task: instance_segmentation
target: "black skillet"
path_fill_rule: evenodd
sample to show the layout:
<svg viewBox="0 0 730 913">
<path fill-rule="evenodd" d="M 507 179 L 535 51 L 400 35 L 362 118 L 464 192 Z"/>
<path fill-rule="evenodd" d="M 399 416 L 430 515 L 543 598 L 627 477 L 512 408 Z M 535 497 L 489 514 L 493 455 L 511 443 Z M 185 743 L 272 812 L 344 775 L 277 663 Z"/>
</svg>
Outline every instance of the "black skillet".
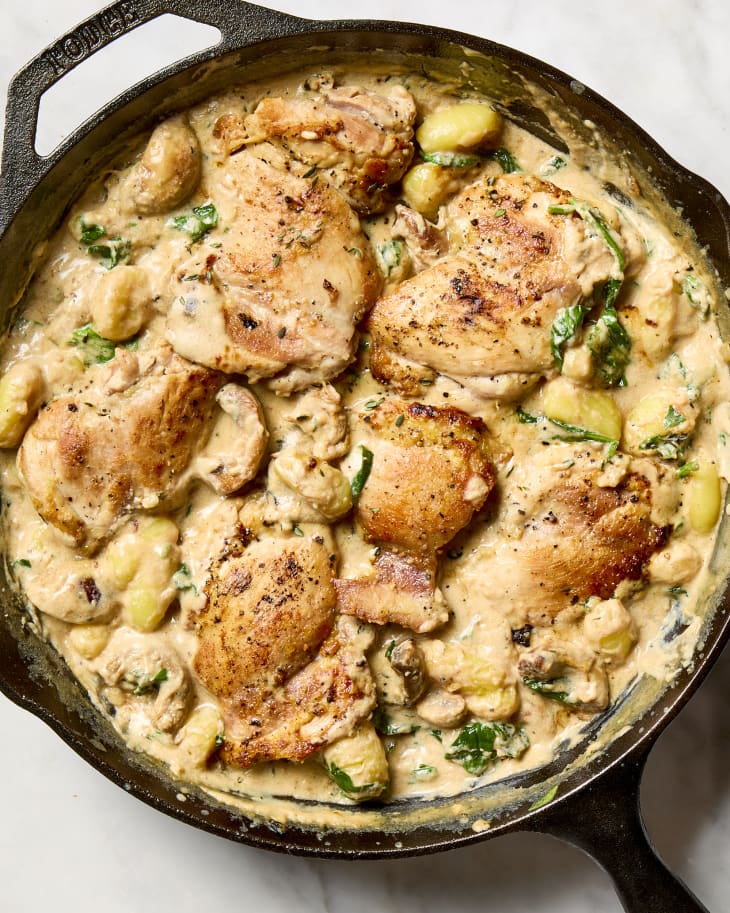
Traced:
<svg viewBox="0 0 730 913">
<path fill-rule="evenodd" d="M 503 113 L 562 150 L 565 144 L 543 110 L 545 98 L 560 106 L 569 124 L 591 142 L 591 122 L 598 127 L 609 147 L 631 167 L 646 194 L 651 192 L 647 173 L 672 206 L 679 206 L 717 270 L 719 286 L 730 287 L 730 208 L 717 190 L 673 161 L 631 120 L 599 96 L 548 65 L 487 40 L 423 25 L 360 21 L 321 22 L 305 20 L 235 0 L 130 0 L 116 3 L 82 23 L 35 58 L 13 80 L 9 89 L 0 188 L 0 301 L 16 303 L 33 267 L 35 246 L 48 237 L 85 184 L 128 140 L 167 114 L 194 103 L 227 84 L 303 67 L 326 67 L 329 60 L 355 53 L 447 77 L 469 76 L 476 86 L 501 102 Z M 517 830 L 547 832 L 584 849 L 609 871 L 625 909 L 634 913 L 696 913 L 705 909 L 657 858 L 646 836 L 639 807 L 639 782 L 651 746 L 706 676 L 730 634 L 729 608 L 722 567 L 730 567 L 722 543 L 715 557 L 717 583 L 706 599 L 708 619 L 693 665 L 682 669 L 668 689 L 647 678 L 632 683 L 610 711 L 588 726 L 580 746 L 565 749 L 548 767 L 452 799 L 398 802 L 382 810 L 360 806 L 340 808 L 337 829 L 316 827 L 318 805 L 279 798 L 275 803 L 276 817 L 295 813 L 306 823 L 287 827 L 232 810 L 193 790 L 183 805 L 177 798 L 180 787 L 159 765 L 129 751 L 98 712 L 92 709 L 59 657 L 34 634 L 3 575 L 0 626 L 0 689 L 12 700 L 41 718 L 98 771 L 151 805 L 194 826 L 242 843 L 287 853 L 349 859 L 390 858 L 449 849 Z M 193 55 L 134 86 L 95 115 L 48 157 L 39 157 L 33 148 L 41 94 L 74 66 L 127 31 L 166 12 L 218 27 L 223 37 L 219 46 Z M 527 83 L 545 93 L 538 107 Z M 681 635 L 682 618 L 664 637 Z M 4 326 L 12 319 L 14 307 L 5 307 Z"/>
</svg>

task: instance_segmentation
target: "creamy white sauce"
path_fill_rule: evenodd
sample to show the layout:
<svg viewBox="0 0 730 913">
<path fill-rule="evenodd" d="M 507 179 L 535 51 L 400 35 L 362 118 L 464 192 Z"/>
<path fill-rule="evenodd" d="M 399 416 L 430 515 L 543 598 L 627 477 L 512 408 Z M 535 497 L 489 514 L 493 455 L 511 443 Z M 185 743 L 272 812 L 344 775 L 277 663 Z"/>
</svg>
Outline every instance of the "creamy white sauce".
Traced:
<svg viewBox="0 0 730 913">
<path fill-rule="evenodd" d="M 700 417 L 680 463 L 713 465 L 725 481 L 730 471 L 730 388 L 724 347 L 713 315 L 705 320 L 676 282 L 691 268 L 714 306 L 711 280 L 689 242 L 675 237 L 639 197 L 632 209 L 606 195 L 600 183 L 609 176 L 598 166 L 586 171 L 582 148 L 554 171 L 554 150 L 507 122 L 499 144 L 511 151 L 524 171 L 548 178 L 577 198 L 595 201 L 613 229 L 623 228 L 645 248 L 625 250 L 637 263 L 621 305 L 623 318 L 635 341 L 626 386 L 610 390 L 624 419 L 647 392 L 666 387 L 699 390 Z M 513 404 L 477 396 L 446 377 L 438 377 L 418 399 L 425 404 L 454 406 L 486 421 L 498 474 L 499 507 L 490 502 L 439 560 L 438 586 L 452 616 L 446 626 L 417 639 L 435 639 L 470 650 L 513 680 L 518 651 L 509 630 L 522 624 L 502 595 L 510 583 L 485 578 L 485 561 L 510 549 L 510 535 L 520 536 L 516 512 L 531 494 L 520 490 L 520 472 L 541 474 L 574 459 L 574 445 L 541 440 L 533 426 L 516 423 Z M 64 543 L 38 515 L 17 473 L 12 447 L 1 456 L 8 560 L 21 589 L 39 609 L 43 634 L 52 641 L 96 704 L 108 711 L 110 697 L 94 662 L 113 634 L 130 626 L 123 593 L 101 555 L 87 557 Z M 400 734 L 384 735 L 390 773 L 389 798 L 458 794 L 481 783 L 548 763 L 560 745 L 576 741 L 590 713 L 572 710 L 519 685 L 519 709 L 509 717 L 524 729 L 530 745 L 520 757 L 502 759 L 477 777 L 445 756 L 461 726 L 439 728 L 422 719 L 413 709 L 388 703 L 399 683 L 385 655 L 390 642 L 406 633 L 392 625 L 376 628 L 370 659 L 384 710 Z M 669 548 L 678 544 L 697 559 L 687 579 L 672 580 L 675 563 L 661 579 L 620 584 L 617 592 L 632 618 L 636 642 L 625 661 L 605 665 L 612 699 L 637 675 L 648 675 L 667 682 L 691 659 L 703 622 L 692 610 L 705 582 L 715 534 L 692 528 L 688 495 L 693 476 L 676 478 L 677 462 L 667 469 L 671 476 L 653 502 L 653 520 L 674 526 Z M 72 231 L 79 213 L 86 213 L 88 222 L 110 218 L 100 185 L 94 186 L 53 240 L 25 299 L 23 316 L 7 338 L 2 360 L 4 371 L 25 360 L 42 366 L 49 398 L 85 388 L 94 374 L 67 343 L 76 329 L 91 319 L 94 292 L 104 267 L 83 251 Z M 185 724 L 165 732 L 150 724 L 148 695 L 132 696 L 121 688 L 110 698 L 127 709 L 113 718 L 131 747 L 165 761 L 182 781 L 200 785 L 223 801 L 266 812 L 266 796 L 285 796 L 348 803 L 315 756 L 301 764 L 278 762 L 240 770 L 187 751 Z M 147 271 L 156 308 L 139 339 L 140 353 L 152 348 L 166 335 L 182 356 L 212 363 L 223 332 L 222 318 L 212 289 L 196 298 L 194 333 L 185 328 L 187 284 L 178 277 L 202 274 L 213 244 L 225 244 L 225 234 L 214 229 L 201 246 L 191 248 L 163 217 L 147 217 L 131 227 L 118 212 L 115 230 L 130 232 L 136 246 L 135 263 Z M 206 575 L 224 540 L 234 537 L 250 494 L 223 497 L 199 483 L 170 515 L 179 528 L 179 565 L 176 600 L 154 636 L 174 647 L 186 668 L 191 668 L 198 644 L 190 621 L 203 604 Z M 253 107 L 258 97 L 296 91 L 297 77 L 265 87 L 253 86 L 221 95 L 194 109 L 190 119 L 203 147 L 203 180 L 224 161 L 210 127 L 224 113 Z M 272 454 L 297 442 L 297 433 L 290 419 L 303 392 L 280 398 L 263 383 L 251 385 L 261 403 Z M 357 362 L 335 382 L 347 414 L 356 415 L 371 401 L 395 396 L 369 374 L 367 348 L 360 348 Z M 347 518 L 331 527 L 341 577 L 362 577 L 372 572 L 375 550 Z M 64 579 L 72 590 L 79 577 L 93 577 L 112 594 L 108 611 L 84 620 L 60 605 Z M 670 297 L 674 302 L 669 343 L 653 345 L 641 320 L 656 300 Z M 422 79 L 408 79 L 421 116 L 453 101 Z M 374 250 L 391 238 L 393 212 L 362 222 Z M 361 428 L 352 420 L 349 452 L 333 462 L 350 478 L 357 472 Z M 217 702 L 192 676 L 190 707 L 215 709 Z M 287 531 L 298 521 L 308 536 L 328 531 L 309 517 L 290 519 L 283 513 L 277 522 Z M 580 606 L 563 629 L 583 641 L 585 608 Z M 522 401 L 526 412 L 540 413 L 542 392 L 538 389 Z M 377 76 L 354 72 L 345 81 L 378 88 Z M 125 176 L 124 166 L 106 184 L 114 190 Z M 398 284 L 397 270 L 384 277 L 386 291 Z M 590 252 L 576 251 L 575 257 L 591 269 Z M 602 444 L 581 444 L 600 460 Z M 620 456 L 605 468 L 620 473 Z M 680 621 L 681 634 L 667 636 L 673 625 Z M 479 173 L 470 171 L 461 181 L 475 180 Z M 166 301 L 173 316 L 166 329 Z"/>
</svg>

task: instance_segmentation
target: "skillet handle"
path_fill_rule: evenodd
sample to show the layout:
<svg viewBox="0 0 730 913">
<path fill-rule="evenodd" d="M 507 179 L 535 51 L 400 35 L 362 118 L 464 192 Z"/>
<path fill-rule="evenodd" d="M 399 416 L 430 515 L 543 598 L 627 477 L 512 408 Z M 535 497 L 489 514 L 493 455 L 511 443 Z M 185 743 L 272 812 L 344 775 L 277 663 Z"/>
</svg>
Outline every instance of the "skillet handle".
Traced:
<svg viewBox="0 0 730 913">
<path fill-rule="evenodd" d="M 548 833 L 583 850 L 604 868 L 613 882 L 624 909 L 628 913 L 708 913 L 707 909 L 664 864 L 657 855 L 646 832 L 640 809 L 640 782 L 649 752 L 640 757 L 621 762 L 610 769 L 598 780 L 587 785 L 573 799 L 567 798 L 564 803 L 545 807 L 546 816 L 539 815 L 535 823 L 535 830 Z"/>
<path fill-rule="evenodd" d="M 39 105 L 43 93 L 82 62 L 130 31 L 164 14 L 168 13 L 219 28 L 222 41 L 215 47 L 191 56 L 190 61 L 204 60 L 219 53 L 296 30 L 306 30 L 307 20 L 238 0 L 218 0 L 210 4 L 205 0 L 118 0 L 76 26 L 26 64 L 11 80 L 8 91 L 1 169 L 3 178 L 0 194 L 0 204 L 16 204 L 19 198 L 24 200 L 32 187 L 50 170 L 54 155 L 43 157 L 36 152 L 35 145 Z"/>
</svg>

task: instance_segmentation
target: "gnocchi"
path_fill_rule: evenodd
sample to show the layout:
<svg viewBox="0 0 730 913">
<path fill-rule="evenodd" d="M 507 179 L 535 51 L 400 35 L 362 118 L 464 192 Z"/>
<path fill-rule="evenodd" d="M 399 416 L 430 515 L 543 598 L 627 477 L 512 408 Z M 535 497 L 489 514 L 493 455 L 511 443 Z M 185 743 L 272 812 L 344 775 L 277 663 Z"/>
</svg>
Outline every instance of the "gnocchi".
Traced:
<svg viewBox="0 0 730 913">
<path fill-rule="evenodd" d="M 475 102 L 462 102 L 441 109 L 427 116 L 416 133 L 416 138 L 422 150 L 427 153 L 439 151 L 461 151 L 493 147 L 499 138 L 503 124 L 501 116 L 489 105 Z"/>
</svg>

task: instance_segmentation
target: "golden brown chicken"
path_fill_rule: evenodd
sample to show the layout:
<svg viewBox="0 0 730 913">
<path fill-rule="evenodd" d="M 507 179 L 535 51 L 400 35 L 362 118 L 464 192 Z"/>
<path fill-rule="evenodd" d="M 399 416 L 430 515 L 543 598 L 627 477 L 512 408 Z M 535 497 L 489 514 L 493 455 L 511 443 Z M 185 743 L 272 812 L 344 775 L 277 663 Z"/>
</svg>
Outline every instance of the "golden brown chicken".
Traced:
<svg viewBox="0 0 730 913">
<path fill-rule="evenodd" d="M 41 411 L 27 432 L 18 453 L 18 468 L 38 514 L 74 544 L 92 550 L 123 521 L 130 511 L 157 508 L 163 501 L 174 506 L 194 477 L 202 477 L 223 494 L 231 494 L 255 475 L 267 438 L 255 399 L 245 390 L 233 384 L 223 385 L 223 377 L 186 361 L 165 348 L 139 355 L 120 349 L 112 361 L 88 369 L 89 384 L 85 389 L 55 398 Z M 229 413 L 233 424 L 243 423 L 230 441 L 205 447 L 220 415 L 218 405 Z M 199 454 L 201 466 L 194 465 Z"/>
<path fill-rule="evenodd" d="M 337 578 L 335 582 L 341 611 L 375 624 L 395 623 L 420 633 L 427 633 L 448 621 L 448 608 L 441 593 L 436 587 L 434 566 L 423 566 L 422 561 L 406 554 L 397 554 L 387 551 L 381 551 L 374 563 L 372 576 L 352 579 Z"/>
<path fill-rule="evenodd" d="M 342 611 L 376 623 L 395 622 L 421 632 L 430 630 L 447 620 L 448 612 L 440 593 L 434 588 L 437 553 L 463 528 L 483 505 L 495 483 L 495 473 L 488 454 L 484 422 L 457 409 L 389 400 L 358 416 L 355 435 L 373 455 L 371 471 L 357 503 L 356 516 L 367 540 L 382 546 L 371 578 L 336 581 Z"/>
<path fill-rule="evenodd" d="M 211 176 L 206 187 L 217 207 L 220 225 L 227 227 L 218 253 L 211 257 L 208 271 L 212 281 L 187 295 L 175 297 L 168 312 L 166 336 L 177 352 L 197 362 L 225 372 L 246 374 L 250 381 L 272 377 L 271 385 L 280 392 L 288 392 L 337 375 L 352 359 L 356 342 L 356 325 L 378 293 L 381 279 L 355 214 L 336 190 L 324 182 L 304 177 L 306 169 L 293 163 L 269 143 L 235 154 Z"/>
<path fill-rule="evenodd" d="M 619 464 L 622 470 L 614 475 L 603 468 L 603 449 L 590 444 L 553 445 L 529 461 L 529 474 L 518 465 L 504 487 L 500 517 L 474 557 L 479 562 L 480 574 L 485 583 L 480 595 L 484 602 L 508 614 L 513 628 L 526 624 L 547 625 L 564 609 L 584 603 L 589 597 L 610 598 L 621 581 L 640 579 L 645 562 L 666 543 L 671 528 L 657 523 L 652 516 L 652 500 L 659 497 L 648 478 L 624 456 Z"/>
<path fill-rule="evenodd" d="M 558 311 L 591 294 L 594 288 L 616 274 L 616 257 L 592 224 L 576 216 L 552 213 L 549 207 L 569 205 L 569 195 L 552 184 L 522 174 L 484 177 L 457 196 L 448 207 L 447 223 L 453 251 L 378 301 L 368 319 L 372 338 L 371 369 L 379 380 L 408 395 L 417 395 L 423 381 L 431 381 L 436 374 L 447 375 L 480 395 L 513 397 L 555 367 L 550 344 L 551 325 Z"/>
<path fill-rule="evenodd" d="M 241 140 L 247 144 L 273 139 L 300 161 L 317 168 L 340 190 L 351 205 L 362 214 L 381 211 L 391 200 L 388 188 L 402 177 L 413 156 L 413 126 L 416 114 L 415 100 L 404 87 L 396 83 L 385 84 L 377 93 L 354 86 L 334 87 L 332 80 L 311 80 L 305 90 L 291 98 L 271 97 L 261 99 L 253 114 L 245 118 Z"/>
<path fill-rule="evenodd" d="M 368 539 L 427 559 L 449 542 L 483 504 L 495 483 L 494 470 L 489 458 L 485 426 L 481 420 L 453 407 L 439 407 L 388 399 L 375 408 L 360 414 L 356 420 L 357 437 L 374 453 L 371 472 L 357 503 L 357 517 Z"/>
<path fill-rule="evenodd" d="M 222 753 L 225 760 L 245 767 L 262 760 L 301 760 L 330 740 L 346 734 L 373 710 L 375 694 L 365 654 L 370 638 L 347 619 L 335 620 L 336 593 L 333 583 L 333 556 L 320 540 L 295 537 L 284 539 L 266 539 L 246 545 L 234 542 L 212 569 L 206 587 L 207 604 L 197 617 L 198 650 L 193 666 L 201 682 L 223 703 L 227 733 Z"/>
</svg>

